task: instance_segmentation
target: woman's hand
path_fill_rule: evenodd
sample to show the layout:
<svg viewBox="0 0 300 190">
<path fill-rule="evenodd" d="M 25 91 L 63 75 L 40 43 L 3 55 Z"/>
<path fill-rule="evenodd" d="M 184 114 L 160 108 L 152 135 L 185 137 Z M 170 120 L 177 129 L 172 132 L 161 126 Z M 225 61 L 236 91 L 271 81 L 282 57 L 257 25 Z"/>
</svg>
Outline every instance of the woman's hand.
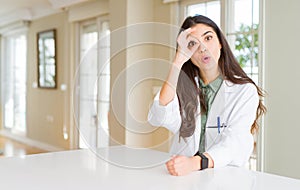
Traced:
<svg viewBox="0 0 300 190">
<path fill-rule="evenodd" d="M 192 36 L 191 37 L 191 32 L 192 32 L 196 29 L 190 28 L 188 28 L 180 33 L 177 39 L 178 49 L 176 53 L 175 58 L 173 62 L 179 66 L 180 67 L 188 60 L 189 60 L 194 53 L 198 48 L 200 45 L 200 44 L 199 40 L 198 40 Z"/>
<path fill-rule="evenodd" d="M 159 99 L 160 105 L 166 106 L 164 105 L 166 105 L 174 99 L 176 90 L 176 87 L 181 69 L 182 65 L 188 60 L 189 60 L 194 53 L 198 48 L 200 44 L 200 42 L 190 34 L 196 29 L 190 28 L 189 28 L 180 33 L 180 34 L 177 39 L 178 47 L 172 66 L 170 69 L 168 77 L 161 89 Z"/>
<path fill-rule="evenodd" d="M 200 157 L 196 156 L 192 157 L 180 156 L 172 156 L 172 157 L 166 164 L 168 171 L 171 175 L 177 176 L 186 175 L 192 172 L 200 169 Z"/>
</svg>

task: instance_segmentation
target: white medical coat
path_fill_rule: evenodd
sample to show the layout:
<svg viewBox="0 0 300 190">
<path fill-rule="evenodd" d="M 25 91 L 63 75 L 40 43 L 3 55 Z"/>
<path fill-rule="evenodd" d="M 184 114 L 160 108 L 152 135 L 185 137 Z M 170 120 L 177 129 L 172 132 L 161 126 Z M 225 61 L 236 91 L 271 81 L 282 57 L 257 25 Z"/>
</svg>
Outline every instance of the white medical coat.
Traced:
<svg viewBox="0 0 300 190">
<path fill-rule="evenodd" d="M 214 167 L 216 168 L 228 165 L 243 166 L 248 160 L 252 152 L 254 143 L 253 137 L 250 131 L 252 125 L 256 117 L 256 112 L 259 102 L 259 98 L 256 87 L 252 83 L 242 84 L 234 84 L 226 80 L 225 79 L 215 97 L 208 115 L 206 126 L 206 152 L 211 156 L 214 161 Z M 170 151 L 172 154 L 189 156 L 193 156 L 198 151 L 201 131 L 201 116 L 198 112 L 196 116 L 196 126 L 194 134 L 190 137 L 184 139 L 179 137 L 179 131 L 181 124 L 181 118 L 179 110 L 179 104 L 177 94 L 172 101 L 165 106 L 159 104 L 159 92 L 156 96 L 148 114 L 148 122 L 154 126 L 162 126 L 170 130 L 174 134 L 173 141 Z M 222 132 L 218 133 L 218 128 L 211 128 L 207 126 L 217 126 L 217 117 L 220 117 L 220 123 L 226 125 L 226 128 L 221 127 Z M 200 110 L 200 105 L 198 102 L 198 110 Z"/>
</svg>

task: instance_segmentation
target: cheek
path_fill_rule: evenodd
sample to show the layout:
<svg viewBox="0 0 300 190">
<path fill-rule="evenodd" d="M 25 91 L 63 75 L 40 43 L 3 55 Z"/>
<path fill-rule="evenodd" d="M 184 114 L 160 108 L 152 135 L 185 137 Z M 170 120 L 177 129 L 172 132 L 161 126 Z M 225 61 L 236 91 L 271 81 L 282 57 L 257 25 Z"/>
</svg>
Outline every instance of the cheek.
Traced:
<svg viewBox="0 0 300 190">
<path fill-rule="evenodd" d="M 198 56 L 197 53 L 194 53 L 191 57 L 190 59 L 193 61 L 197 59 Z"/>
<path fill-rule="evenodd" d="M 197 59 L 195 55 L 196 54 L 192 55 L 191 59 L 190 57 L 192 63 L 197 66 L 195 63 L 197 63 Z"/>
<path fill-rule="evenodd" d="M 212 52 L 211 52 L 213 56 L 215 59 L 215 60 L 219 60 L 221 54 L 221 50 L 218 48 L 214 48 Z"/>
<path fill-rule="evenodd" d="M 192 64 L 193 62 L 193 65 L 197 66 L 199 68 L 200 63 L 201 65 L 200 61 L 201 63 L 199 55 L 196 55 L 196 53 L 193 55 L 192 55 L 191 59 L 190 57 Z"/>
</svg>

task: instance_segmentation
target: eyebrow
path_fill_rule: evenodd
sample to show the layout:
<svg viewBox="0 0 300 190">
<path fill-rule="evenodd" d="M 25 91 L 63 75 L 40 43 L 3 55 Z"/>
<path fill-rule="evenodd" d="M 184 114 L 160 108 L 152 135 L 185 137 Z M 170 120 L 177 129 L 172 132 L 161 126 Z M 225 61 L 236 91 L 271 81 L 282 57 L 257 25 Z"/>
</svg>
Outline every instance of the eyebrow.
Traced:
<svg viewBox="0 0 300 190">
<path fill-rule="evenodd" d="M 209 33 L 214 33 L 211 31 L 207 31 L 200 36 L 202 37 Z"/>
</svg>

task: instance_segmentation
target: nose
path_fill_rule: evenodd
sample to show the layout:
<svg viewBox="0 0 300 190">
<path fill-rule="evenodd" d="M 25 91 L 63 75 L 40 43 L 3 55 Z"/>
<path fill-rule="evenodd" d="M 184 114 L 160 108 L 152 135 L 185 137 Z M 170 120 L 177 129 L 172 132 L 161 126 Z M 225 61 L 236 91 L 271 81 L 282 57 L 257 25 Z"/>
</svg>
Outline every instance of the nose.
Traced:
<svg viewBox="0 0 300 190">
<path fill-rule="evenodd" d="M 203 53 L 207 51 L 207 49 L 203 42 L 201 40 L 197 39 L 198 43 L 199 43 L 198 50 L 199 51 L 201 52 L 199 53 Z"/>
<path fill-rule="evenodd" d="M 201 42 L 200 43 L 198 49 L 199 51 L 200 49 L 200 53 L 203 53 L 207 51 L 207 49 L 205 45 Z"/>
<path fill-rule="evenodd" d="M 201 54 L 202 53 L 206 52 L 206 50 L 207 50 L 205 46 L 201 46 L 199 47 L 200 49 Z"/>
</svg>

